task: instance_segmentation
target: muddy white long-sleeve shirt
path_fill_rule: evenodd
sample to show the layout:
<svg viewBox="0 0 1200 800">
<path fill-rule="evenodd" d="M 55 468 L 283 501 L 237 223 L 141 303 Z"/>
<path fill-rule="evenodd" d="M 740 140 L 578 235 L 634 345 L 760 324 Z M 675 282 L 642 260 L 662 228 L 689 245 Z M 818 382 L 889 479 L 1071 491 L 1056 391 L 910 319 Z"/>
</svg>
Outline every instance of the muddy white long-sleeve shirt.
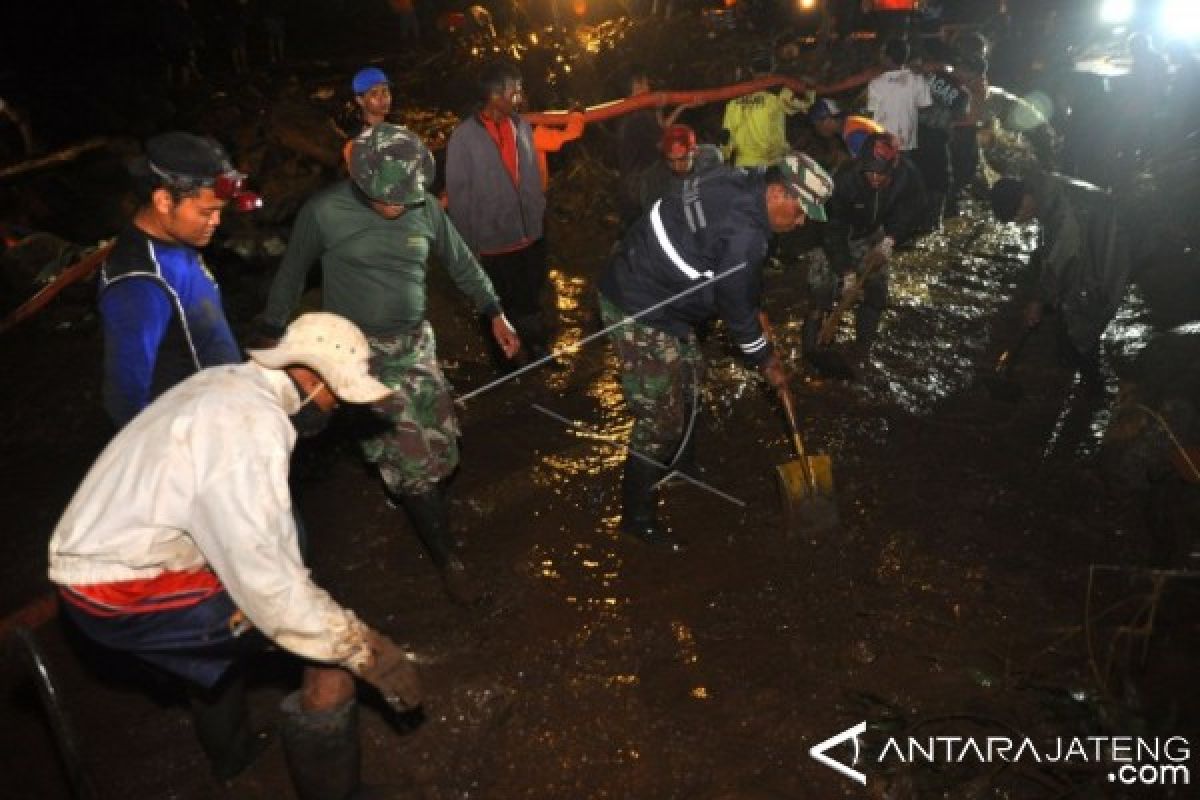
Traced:
<svg viewBox="0 0 1200 800">
<path fill-rule="evenodd" d="M 205 369 L 172 388 L 140 413 L 111 441 L 90 470 L 60 520 L 49 543 L 49 579 L 86 594 L 90 586 L 152 580 L 168 572 L 188 574 L 210 568 L 238 606 L 263 634 L 285 649 L 307 658 L 357 668 L 367 655 L 362 622 L 313 583 L 300 555 L 288 483 L 289 461 L 296 437 L 288 416 L 299 408 L 301 399 L 286 373 L 250 363 Z"/>
</svg>

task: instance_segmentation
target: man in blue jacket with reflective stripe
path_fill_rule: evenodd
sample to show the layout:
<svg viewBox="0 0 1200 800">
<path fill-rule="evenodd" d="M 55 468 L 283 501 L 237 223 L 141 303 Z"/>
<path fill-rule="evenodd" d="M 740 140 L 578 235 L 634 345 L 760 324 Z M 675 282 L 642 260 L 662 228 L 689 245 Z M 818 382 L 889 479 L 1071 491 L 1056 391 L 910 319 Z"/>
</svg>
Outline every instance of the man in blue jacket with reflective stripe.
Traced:
<svg viewBox="0 0 1200 800">
<path fill-rule="evenodd" d="M 257 196 L 243 190 L 244 175 L 234 171 L 224 150 L 213 140 L 181 132 L 170 132 L 149 139 L 144 155 L 131 165 L 140 204 L 131 222 L 120 233 L 99 277 L 99 305 L 105 340 L 103 399 L 105 409 L 119 429 L 157 396 L 202 368 L 243 361 L 223 309 L 219 289 L 197 250 L 209 243 L 229 202 L 239 210 L 250 210 L 260 204 Z"/>
<path fill-rule="evenodd" d="M 613 330 L 612 336 L 620 362 L 622 390 L 634 421 L 622 484 L 622 532 L 679 552 L 684 544 L 665 530 L 657 520 L 655 488 L 668 471 L 645 458 L 672 469 L 682 468 L 691 438 L 702 364 L 695 328 L 719 317 L 749 364 L 758 367 L 772 387 L 786 385 L 787 375 L 762 326 L 759 314 L 763 264 L 771 234 L 791 231 L 809 218 L 825 221 L 823 205 L 833 191 L 833 181 L 809 156 L 794 151 L 765 172 L 718 166 L 673 188 L 630 228 L 598 283 L 601 311 L 606 327 L 637 317 Z"/>
</svg>

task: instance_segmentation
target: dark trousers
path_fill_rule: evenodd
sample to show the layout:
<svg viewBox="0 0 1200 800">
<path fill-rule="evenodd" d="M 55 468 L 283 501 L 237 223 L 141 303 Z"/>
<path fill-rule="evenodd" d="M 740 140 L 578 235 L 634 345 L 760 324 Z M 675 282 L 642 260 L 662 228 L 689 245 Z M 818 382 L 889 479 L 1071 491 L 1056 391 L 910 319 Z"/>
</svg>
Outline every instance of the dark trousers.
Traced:
<svg viewBox="0 0 1200 800">
<path fill-rule="evenodd" d="M 479 261 L 489 277 L 507 314 L 513 319 L 541 314 L 541 294 L 547 280 L 548 266 L 544 239 L 540 239 L 517 251 L 492 255 L 482 255 Z"/>
<path fill-rule="evenodd" d="M 921 125 L 919 136 L 919 146 L 912 154 L 912 158 L 922 177 L 926 191 L 926 203 L 925 212 L 922 216 L 922 228 L 929 230 L 937 230 L 940 226 L 944 204 L 951 182 L 952 163 L 949 145 L 950 135 L 945 129 Z"/>
<path fill-rule="evenodd" d="M 980 150 L 977 140 L 975 127 L 956 127 L 951 130 L 950 146 L 953 180 L 951 191 L 952 196 L 957 197 L 970 186 L 976 175 L 980 160 Z"/>
</svg>

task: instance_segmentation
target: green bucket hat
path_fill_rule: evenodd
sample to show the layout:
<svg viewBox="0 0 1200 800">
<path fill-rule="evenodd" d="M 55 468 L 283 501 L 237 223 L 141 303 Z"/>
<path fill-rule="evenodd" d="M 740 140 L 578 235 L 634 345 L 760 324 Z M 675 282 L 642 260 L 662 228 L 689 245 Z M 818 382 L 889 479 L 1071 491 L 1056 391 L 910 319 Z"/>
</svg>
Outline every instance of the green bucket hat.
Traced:
<svg viewBox="0 0 1200 800">
<path fill-rule="evenodd" d="M 361 133 L 354 141 L 350 161 L 350 175 L 355 184 L 372 200 L 390 204 L 409 205 L 422 201 L 425 196 L 425 187 L 434 180 L 436 167 L 433 156 L 418 135 L 404 127 L 386 123 L 380 123 Z"/>
</svg>

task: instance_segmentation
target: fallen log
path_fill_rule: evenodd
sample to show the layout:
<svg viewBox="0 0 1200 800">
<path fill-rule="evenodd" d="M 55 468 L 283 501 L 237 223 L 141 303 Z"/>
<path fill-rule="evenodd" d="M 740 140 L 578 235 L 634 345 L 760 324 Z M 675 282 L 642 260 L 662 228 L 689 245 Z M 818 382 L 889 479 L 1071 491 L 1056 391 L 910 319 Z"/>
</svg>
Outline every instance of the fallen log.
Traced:
<svg viewBox="0 0 1200 800">
<path fill-rule="evenodd" d="M 89 152 L 109 146 L 114 140 L 107 137 L 97 137 L 71 146 L 57 152 L 11 165 L 0 170 L 0 181 L 10 180 L 44 168 L 60 165 L 72 161 Z"/>
<path fill-rule="evenodd" d="M 21 322 L 37 313 L 67 287 L 89 276 L 101 265 L 112 249 L 113 241 L 103 242 L 94 250 L 72 265 L 62 270 L 57 277 L 0 321 L 0 334 L 4 333 Z"/>
</svg>

